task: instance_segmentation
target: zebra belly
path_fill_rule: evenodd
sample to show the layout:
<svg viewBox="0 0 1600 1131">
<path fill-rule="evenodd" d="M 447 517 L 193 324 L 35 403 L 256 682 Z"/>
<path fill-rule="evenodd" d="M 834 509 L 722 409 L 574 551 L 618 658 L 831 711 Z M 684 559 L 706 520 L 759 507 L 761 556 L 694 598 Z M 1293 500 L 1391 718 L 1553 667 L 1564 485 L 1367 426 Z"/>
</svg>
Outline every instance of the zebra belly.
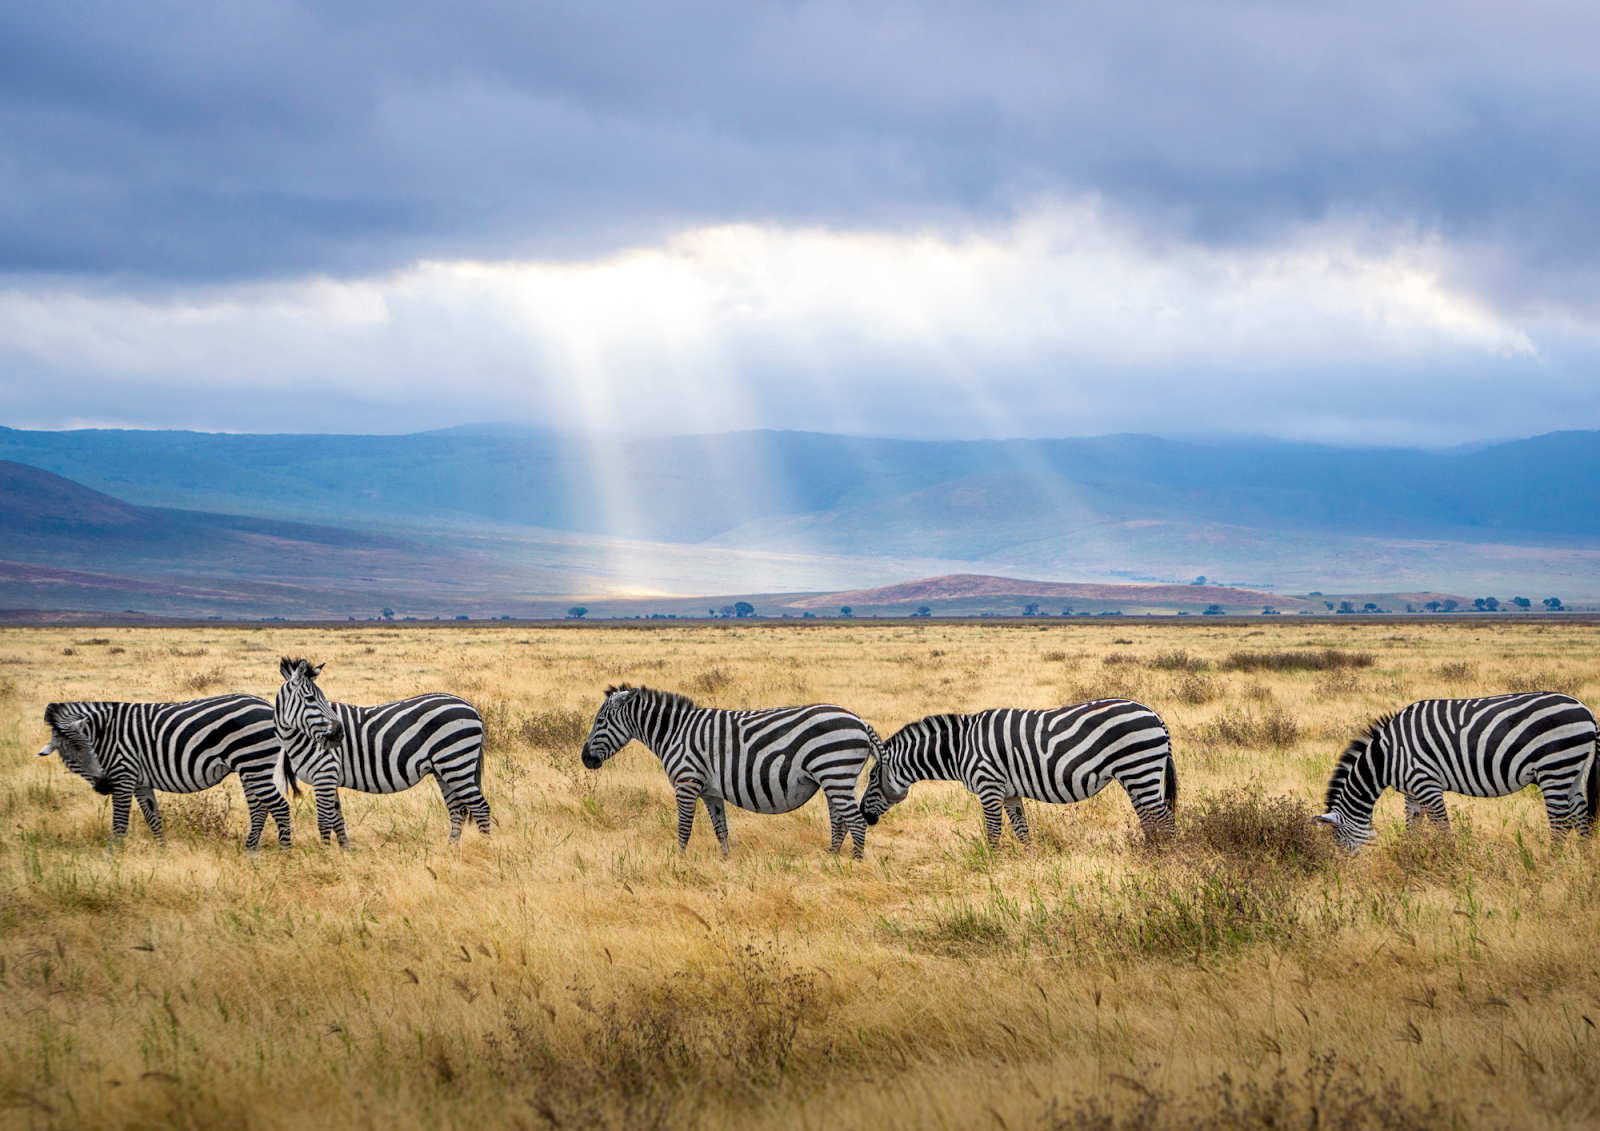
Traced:
<svg viewBox="0 0 1600 1131">
<path fill-rule="evenodd" d="M 154 765 L 147 766 L 145 771 L 153 788 L 169 793 L 189 793 L 208 789 L 220 783 L 233 772 L 232 767 L 220 758 L 208 758 L 196 766 L 185 764 L 175 767 L 183 771 L 180 775 L 168 772 L 168 768 L 158 762 Z"/>
<path fill-rule="evenodd" d="M 779 814 L 789 812 L 805 804 L 818 792 L 819 784 L 808 775 L 798 774 L 779 784 L 775 782 L 759 783 L 772 788 L 752 791 L 748 788 L 740 789 L 727 789 L 708 783 L 702 790 L 702 796 L 721 797 L 727 803 L 748 811 L 771 814 Z"/>
</svg>

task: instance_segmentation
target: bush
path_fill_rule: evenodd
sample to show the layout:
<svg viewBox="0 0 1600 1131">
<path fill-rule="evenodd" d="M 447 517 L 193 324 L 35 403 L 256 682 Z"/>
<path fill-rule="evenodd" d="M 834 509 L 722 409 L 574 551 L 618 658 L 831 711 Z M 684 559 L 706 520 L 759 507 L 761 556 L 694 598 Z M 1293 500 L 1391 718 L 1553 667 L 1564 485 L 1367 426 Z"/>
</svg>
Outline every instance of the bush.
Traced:
<svg viewBox="0 0 1600 1131">
<path fill-rule="evenodd" d="M 1224 670 L 1250 672 L 1263 670 L 1280 671 L 1321 671 L 1350 668 L 1365 668 L 1373 665 L 1375 658 L 1371 652 L 1348 652 L 1338 649 L 1329 648 L 1320 650 L 1255 652 L 1233 651 L 1223 665 Z"/>
<path fill-rule="evenodd" d="M 1192 706 L 1202 705 L 1220 697 L 1221 690 L 1217 682 L 1208 676 L 1190 673 L 1178 680 L 1172 685 L 1171 696 L 1179 702 Z"/>
<path fill-rule="evenodd" d="M 1272 706 L 1259 715 L 1248 710 L 1238 709 L 1225 710 L 1213 720 L 1200 728 L 1200 734 L 1205 741 L 1249 748 L 1285 747 L 1294 744 L 1300 737 L 1299 725 L 1294 718 L 1280 708 Z"/>
<path fill-rule="evenodd" d="M 1335 839 L 1315 823 L 1313 812 L 1304 800 L 1287 794 L 1266 798 L 1257 786 L 1244 786 L 1198 796 L 1184 807 L 1178 838 L 1181 845 L 1216 852 L 1238 867 L 1248 870 L 1265 862 L 1293 872 L 1308 873 L 1318 870 L 1334 855 Z"/>
<path fill-rule="evenodd" d="M 587 738 L 592 719 L 589 713 L 576 709 L 556 708 L 527 715 L 518 723 L 517 734 L 523 743 L 532 748 L 557 751 L 581 745 Z"/>
<path fill-rule="evenodd" d="M 1506 675 L 1504 685 L 1507 690 L 1513 692 L 1555 692 L 1577 697 L 1586 681 L 1582 673 L 1569 673 L 1548 669 L 1538 669 L 1531 671 L 1517 671 Z"/>
<path fill-rule="evenodd" d="M 1477 666 L 1471 663 L 1463 660 L 1444 663 L 1437 668 L 1437 673 L 1441 678 L 1451 681 L 1467 681 L 1475 678 L 1477 674 Z"/>
<path fill-rule="evenodd" d="M 1198 657 L 1191 657 L 1185 650 L 1177 650 L 1170 653 L 1158 655 L 1148 662 L 1149 667 L 1157 670 L 1193 673 L 1205 670 L 1210 666 Z"/>
</svg>

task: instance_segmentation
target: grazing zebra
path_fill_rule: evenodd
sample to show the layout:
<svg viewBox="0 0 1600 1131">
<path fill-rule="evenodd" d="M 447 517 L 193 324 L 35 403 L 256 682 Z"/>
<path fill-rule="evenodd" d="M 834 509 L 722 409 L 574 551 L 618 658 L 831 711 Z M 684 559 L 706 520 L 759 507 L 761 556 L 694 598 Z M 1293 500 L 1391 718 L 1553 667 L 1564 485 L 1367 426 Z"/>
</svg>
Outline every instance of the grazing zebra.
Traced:
<svg viewBox="0 0 1600 1131">
<path fill-rule="evenodd" d="M 264 699 L 240 693 L 193 701 L 174 703 L 81 702 L 51 703 L 44 716 L 52 738 L 38 753 L 41 758 L 57 750 L 67 768 L 87 779 L 98 793 L 112 795 L 114 838 L 127 835 L 131 800 L 136 798 L 155 839 L 162 840 L 162 823 L 154 792 L 192 793 L 213 787 L 237 771 L 251 815 L 245 848 L 257 850 L 268 813 L 276 822 L 280 845 L 287 848 L 291 841 L 289 806 L 275 777 L 281 757 L 270 705 Z"/>
<path fill-rule="evenodd" d="M 1480 797 L 1506 796 L 1536 782 L 1541 790 L 1554 837 L 1559 840 L 1570 827 L 1586 834 L 1593 828 L 1600 783 L 1595 767 L 1596 723 L 1593 714 L 1580 701 L 1563 694 L 1536 692 L 1457 700 L 1422 700 L 1374 721 L 1343 753 L 1328 783 L 1325 805 L 1328 811 L 1317 819 L 1333 826 L 1337 841 L 1354 851 L 1373 838 L 1372 811 L 1385 787 L 1405 794 L 1408 822 L 1418 821 L 1424 812 L 1436 825 L 1449 825 L 1443 795 L 1445 791 Z"/>
<path fill-rule="evenodd" d="M 884 743 L 884 754 L 872 769 L 862 805 L 867 822 L 874 823 L 893 805 L 903 801 L 913 783 L 926 780 L 959 781 L 978 798 L 983 808 L 986 836 L 991 847 L 999 847 L 1003 807 L 1018 841 L 1028 846 L 1029 832 L 1022 806 L 1022 798 L 1054 803 L 1078 802 L 1093 796 L 1114 779 L 1127 791 L 1148 840 L 1156 840 L 1174 832 L 1178 782 L 1168 731 L 1162 719 L 1152 709 L 1127 699 L 1103 699 L 1071 706 L 1041 710 L 993 709 L 967 715 L 945 714 L 928 716 L 904 726 Z"/>
<path fill-rule="evenodd" d="M 861 718 L 840 707 L 823 704 L 760 710 L 733 711 L 698 707 L 683 695 L 625 684 L 607 688 L 581 752 L 582 765 L 595 770 L 634 739 L 659 756 L 677 797 L 679 850 L 687 849 L 698 799 L 703 800 L 723 854 L 730 852 L 724 802 L 755 812 L 776 814 L 794 811 L 822 789 L 829 807 L 832 853 L 838 853 L 847 830 L 853 839 L 853 857 L 859 861 L 864 856 L 865 824 L 854 795 L 856 781 L 868 758 L 881 748 L 877 735 Z"/>
<path fill-rule="evenodd" d="M 324 665 L 312 667 L 308 660 L 282 658 L 279 671 L 285 681 L 277 694 L 274 716 L 283 751 L 285 777 L 293 788 L 297 777 L 310 782 L 315 792 L 319 833 L 326 844 L 335 832 L 342 847 L 349 845 L 338 793 L 339 787 L 370 793 L 395 793 L 411 788 L 431 773 L 438 784 L 451 818 L 450 843 L 458 842 L 464 821 L 470 813 L 484 837 L 490 835 L 490 810 L 482 791 L 483 723 L 473 705 L 454 695 L 435 693 L 371 707 L 329 702 L 315 681 Z"/>
</svg>

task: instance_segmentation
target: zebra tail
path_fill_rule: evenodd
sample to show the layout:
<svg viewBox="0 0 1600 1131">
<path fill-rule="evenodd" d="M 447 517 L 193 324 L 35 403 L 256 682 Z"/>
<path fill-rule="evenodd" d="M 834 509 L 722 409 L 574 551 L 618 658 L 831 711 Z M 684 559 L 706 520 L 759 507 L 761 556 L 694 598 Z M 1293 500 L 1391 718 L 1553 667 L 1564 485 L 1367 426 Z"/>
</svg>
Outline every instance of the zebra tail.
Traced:
<svg viewBox="0 0 1600 1131">
<path fill-rule="evenodd" d="M 1596 830 L 1596 826 L 1600 821 L 1600 815 L 1597 815 L 1597 808 L 1600 808 L 1600 743 L 1596 743 L 1596 749 L 1591 753 L 1586 770 L 1585 797 L 1587 821 L 1586 833 L 1593 834 Z"/>
<path fill-rule="evenodd" d="M 281 794 L 286 797 L 292 792 L 293 796 L 297 798 L 302 795 L 298 782 L 287 753 L 283 753 L 281 757 L 280 768 L 282 783 L 280 790 Z"/>
<path fill-rule="evenodd" d="M 1178 799 L 1178 784 L 1175 761 L 1170 752 L 1166 762 L 1165 773 L 1164 800 L 1170 813 L 1176 815 Z"/>
</svg>

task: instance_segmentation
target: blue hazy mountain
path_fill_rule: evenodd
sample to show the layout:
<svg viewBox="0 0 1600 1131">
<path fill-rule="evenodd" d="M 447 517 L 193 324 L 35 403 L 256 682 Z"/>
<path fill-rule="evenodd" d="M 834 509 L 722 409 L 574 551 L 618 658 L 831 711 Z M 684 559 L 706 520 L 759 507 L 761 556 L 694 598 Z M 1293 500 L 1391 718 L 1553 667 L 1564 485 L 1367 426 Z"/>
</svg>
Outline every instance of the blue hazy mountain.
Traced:
<svg viewBox="0 0 1600 1131">
<path fill-rule="evenodd" d="M 667 542 L 700 543 L 767 520 L 833 514 L 832 528 L 854 537 L 856 512 L 876 531 L 904 499 L 916 508 L 915 532 L 967 544 L 1048 518 L 1084 517 L 1222 522 L 1259 528 L 1435 536 L 1464 534 L 1600 536 L 1600 432 L 1562 432 L 1458 453 L 1386 448 L 1359 449 L 1265 441 L 1210 443 L 1131 435 L 1065 440 L 904 441 L 789 432 L 760 432 L 599 442 L 530 429 L 476 426 L 399 436 L 249 435 L 97 430 L 38 432 L 0 429 L 0 457 L 43 468 L 131 503 L 281 518 L 332 518 L 370 522 L 464 519 Z"/>
<path fill-rule="evenodd" d="M 480 425 L 412 435 L 250 435 L 98 430 L 43 432 L 0 429 L 0 458 L 40 468 L 175 521 L 180 512 L 208 512 L 187 522 L 325 547 L 311 556 L 321 577 L 334 578 L 355 557 L 391 553 L 413 577 L 427 557 L 482 591 L 492 582 L 524 592 L 595 592 L 607 586 L 701 593 L 853 588 L 945 572 L 981 572 L 1059 580 L 1187 580 L 1197 574 L 1285 590 L 1410 591 L 1433 587 L 1488 593 L 1514 589 L 1565 595 L 1600 594 L 1600 432 L 1568 432 L 1449 451 L 1342 447 L 1261 440 L 1201 441 L 1126 435 L 1060 440 L 914 441 L 774 431 L 603 441 L 511 425 Z M 344 546 L 328 540 L 355 534 L 401 540 L 409 549 Z M 249 555 L 223 556 L 246 575 Z M 259 522 L 300 524 L 270 534 Z"/>
</svg>

